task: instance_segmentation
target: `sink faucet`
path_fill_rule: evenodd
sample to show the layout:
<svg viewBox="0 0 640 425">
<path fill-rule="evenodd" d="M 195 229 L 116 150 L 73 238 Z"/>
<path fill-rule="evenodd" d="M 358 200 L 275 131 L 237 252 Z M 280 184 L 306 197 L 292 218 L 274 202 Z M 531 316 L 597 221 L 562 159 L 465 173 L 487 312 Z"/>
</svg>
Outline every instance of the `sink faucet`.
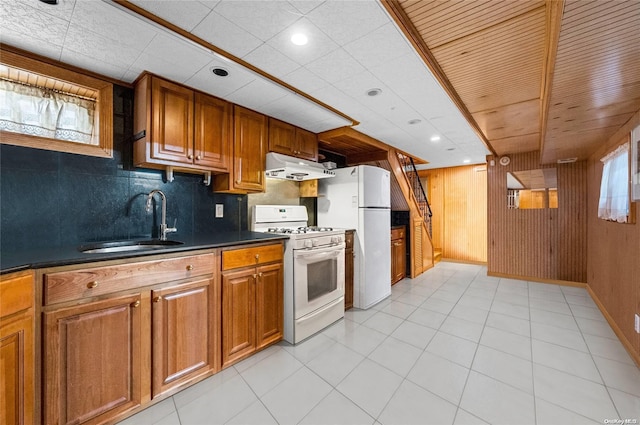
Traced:
<svg viewBox="0 0 640 425">
<path fill-rule="evenodd" d="M 160 195 L 162 203 L 162 210 L 160 230 L 160 240 L 167 240 L 167 233 L 178 232 L 174 222 L 174 227 L 168 228 L 166 222 L 166 198 L 165 194 L 161 191 L 156 189 L 151 191 L 148 195 L 146 205 L 146 211 L 150 212 L 152 208 L 152 204 L 153 196 L 157 193 Z"/>
</svg>

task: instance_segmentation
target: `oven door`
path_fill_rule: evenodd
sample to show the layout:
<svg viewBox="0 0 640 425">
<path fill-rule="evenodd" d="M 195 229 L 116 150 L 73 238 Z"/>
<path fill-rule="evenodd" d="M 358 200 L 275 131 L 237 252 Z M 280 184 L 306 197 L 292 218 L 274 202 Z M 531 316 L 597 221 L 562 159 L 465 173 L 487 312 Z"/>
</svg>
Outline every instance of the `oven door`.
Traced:
<svg viewBox="0 0 640 425">
<path fill-rule="evenodd" d="M 305 315 L 319 309 L 344 296 L 344 276 L 345 246 L 343 242 L 339 245 L 310 249 L 295 250 L 293 271 L 294 279 L 294 311 L 295 319 L 299 319 Z"/>
</svg>

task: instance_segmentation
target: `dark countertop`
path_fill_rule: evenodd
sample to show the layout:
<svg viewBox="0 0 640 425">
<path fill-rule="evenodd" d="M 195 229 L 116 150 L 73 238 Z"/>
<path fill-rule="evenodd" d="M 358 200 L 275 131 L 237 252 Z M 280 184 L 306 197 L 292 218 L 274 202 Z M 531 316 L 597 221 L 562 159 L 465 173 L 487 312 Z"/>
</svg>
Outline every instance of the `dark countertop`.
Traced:
<svg viewBox="0 0 640 425">
<path fill-rule="evenodd" d="M 15 252 L 0 252 L 0 274 L 14 272 L 29 269 L 34 269 L 92 262 L 145 256 L 152 255 L 216 248 L 251 243 L 288 239 L 289 236 L 246 231 L 232 231 L 206 235 L 196 235 L 190 238 L 179 237 L 174 239 L 185 243 L 184 244 L 140 251 L 130 251 L 114 253 L 90 254 L 83 253 L 78 250 L 79 245 L 88 245 L 93 243 L 82 243 L 72 246 L 27 250 Z"/>
</svg>

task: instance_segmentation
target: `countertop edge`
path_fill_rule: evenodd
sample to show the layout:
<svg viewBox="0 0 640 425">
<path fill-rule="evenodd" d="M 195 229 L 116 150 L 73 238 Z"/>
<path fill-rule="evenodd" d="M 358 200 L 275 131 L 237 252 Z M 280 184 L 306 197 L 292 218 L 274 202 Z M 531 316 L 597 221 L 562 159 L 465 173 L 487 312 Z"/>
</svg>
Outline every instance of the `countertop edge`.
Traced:
<svg viewBox="0 0 640 425">
<path fill-rule="evenodd" d="M 65 251 L 76 254 L 72 256 L 61 256 L 57 258 L 24 260 L 24 262 L 17 261 L 6 267 L 2 264 L 2 259 L 0 259 L 0 275 L 4 275 L 21 271 L 87 263 L 115 260 L 163 254 L 167 254 L 228 247 L 240 245 L 262 243 L 272 241 L 286 240 L 290 238 L 285 235 L 272 234 L 252 232 L 243 232 L 249 238 L 242 238 L 240 237 L 236 240 L 229 240 L 208 243 L 204 242 L 199 242 L 185 243 L 184 245 L 172 246 L 142 251 L 133 251 L 114 253 L 92 254 L 84 254 L 77 250 L 77 246 L 65 248 Z M 49 248 L 53 251 L 57 248 Z"/>
</svg>

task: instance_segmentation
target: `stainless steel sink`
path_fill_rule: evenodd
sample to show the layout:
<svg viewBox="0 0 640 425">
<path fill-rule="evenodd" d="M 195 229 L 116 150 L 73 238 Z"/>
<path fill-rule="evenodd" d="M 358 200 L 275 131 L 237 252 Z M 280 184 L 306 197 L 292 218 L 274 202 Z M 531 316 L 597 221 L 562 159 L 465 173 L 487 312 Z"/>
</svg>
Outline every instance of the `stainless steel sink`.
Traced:
<svg viewBox="0 0 640 425">
<path fill-rule="evenodd" d="M 183 242 L 168 240 L 160 240 L 155 239 L 151 240 L 130 240 L 106 242 L 84 245 L 78 248 L 80 252 L 88 254 L 108 253 L 112 253 L 132 251 L 142 251 L 165 248 L 184 244 Z"/>
</svg>

